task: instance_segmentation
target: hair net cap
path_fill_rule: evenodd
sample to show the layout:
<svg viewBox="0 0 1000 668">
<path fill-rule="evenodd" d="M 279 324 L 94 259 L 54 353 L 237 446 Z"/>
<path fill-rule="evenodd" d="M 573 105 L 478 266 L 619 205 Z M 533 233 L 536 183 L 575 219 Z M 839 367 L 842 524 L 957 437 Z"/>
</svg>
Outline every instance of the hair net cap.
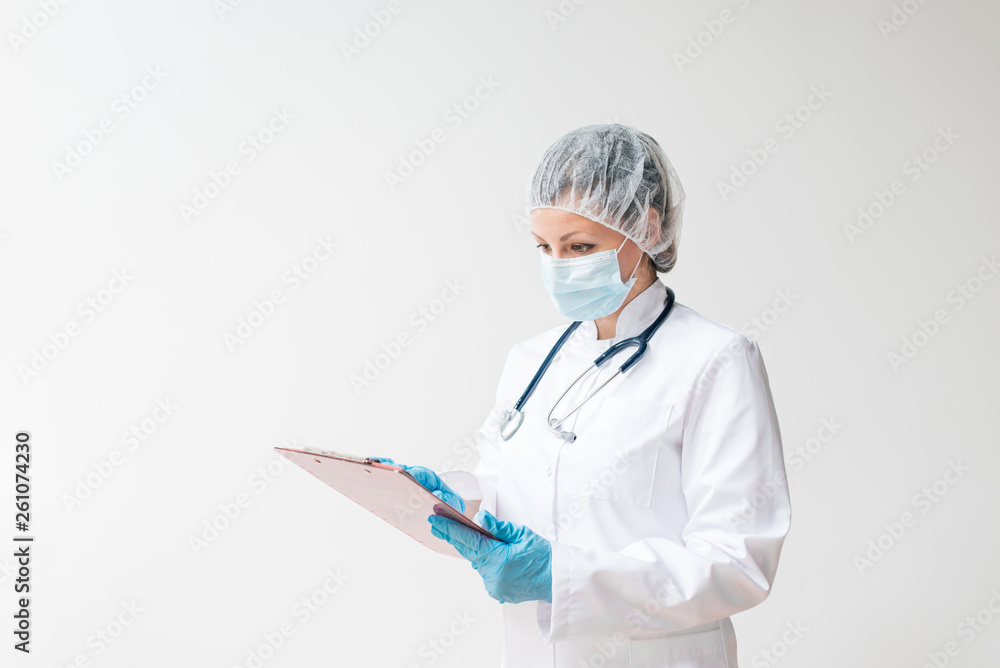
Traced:
<svg viewBox="0 0 1000 668">
<path fill-rule="evenodd" d="M 580 215 L 620 232 L 633 241 L 653 259 L 657 272 L 669 272 L 675 264 L 680 237 L 684 192 L 676 173 L 659 144 L 650 136 L 626 125 L 616 123 L 585 126 L 567 133 L 545 151 L 527 188 L 526 214 L 538 208 L 559 209 Z"/>
</svg>

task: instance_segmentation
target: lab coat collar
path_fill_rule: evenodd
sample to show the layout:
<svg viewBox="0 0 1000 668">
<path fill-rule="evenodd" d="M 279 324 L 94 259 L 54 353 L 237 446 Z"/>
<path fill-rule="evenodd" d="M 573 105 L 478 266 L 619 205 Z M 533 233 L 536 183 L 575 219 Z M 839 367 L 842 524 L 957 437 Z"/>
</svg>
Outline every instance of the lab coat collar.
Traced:
<svg viewBox="0 0 1000 668">
<path fill-rule="evenodd" d="M 587 341 L 610 345 L 618 342 L 623 339 L 636 336 L 652 323 L 662 311 L 667 299 L 666 287 L 658 278 L 648 287 L 625 305 L 617 320 L 616 333 L 613 338 L 597 341 L 597 329 L 594 320 L 582 322 L 580 328 Z"/>
</svg>

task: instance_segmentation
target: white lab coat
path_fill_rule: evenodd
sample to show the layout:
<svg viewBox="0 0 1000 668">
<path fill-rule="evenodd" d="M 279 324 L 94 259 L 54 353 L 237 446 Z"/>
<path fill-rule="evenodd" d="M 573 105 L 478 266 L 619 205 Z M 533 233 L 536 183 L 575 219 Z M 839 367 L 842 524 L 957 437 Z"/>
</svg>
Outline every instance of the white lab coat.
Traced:
<svg viewBox="0 0 1000 668">
<path fill-rule="evenodd" d="M 791 515 L 778 423 L 763 361 L 755 341 L 678 303 L 651 340 L 643 361 L 599 392 L 563 425 L 577 433 L 577 441 L 569 444 L 546 429 L 545 418 L 556 399 L 585 367 L 613 343 L 639 333 L 659 315 L 666 300 L 665 286 L 657 280 L 622 309 L 614 339 L 597 341 L 594 321 L 582 323 L 553 362 L 526 405 L 521 429 L 506 443 L 498 438 L 501 412 L 512 407 L 565 327 L 559 326 L 516 345 L 509 354 L 500 380 L 496 404 L 477 438 L 480 461 L 473 471 L 452 470 L 440 474 L 456 491 L 504 520 L 526 525 L 552 542 L 552 602 L 533 601 L 502 605 L 504 624 L 503 665 L 511 668 L 586 667 L 736 668 L 736 640 L 729 616 L 758 604 L 768 596 Z M 560 404 L 558 417 L 618 367 L 635 348 L 629 348 Z"/>
</svg>

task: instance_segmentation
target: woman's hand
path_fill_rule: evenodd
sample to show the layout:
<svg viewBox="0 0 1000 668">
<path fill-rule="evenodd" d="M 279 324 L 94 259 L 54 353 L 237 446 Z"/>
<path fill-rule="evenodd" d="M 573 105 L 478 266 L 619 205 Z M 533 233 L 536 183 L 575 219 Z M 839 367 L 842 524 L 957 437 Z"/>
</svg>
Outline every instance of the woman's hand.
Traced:
<svg viewBox="0 0 1000 668">
<path fill-rule="evenodd" d="M 451 519 L 435 514 L 427 519 L 432 525 L 432 534 L 449 542 L 468 560 L 481 576 L 489 595 L 501 603 L 507 602 L 516 603 L 533 600 L 551 601 L 552 590 L 551 577 L 551 546 L 549 542 L 525 526 L 499 520 L 487 511 L 483 510 L 476 515 L 477 522 L 501 541 L 491 539 Z"/>
<path fill-rule="evenodd" d="M 422 485 L 440 499 L 464 514 L 465 504 L 461 496 L 455 492 L 431 469 L 421 466 L 409 466 L 397 463 L 390 458 L 376 457 L 371 459 L 401 467 L 409 473 Z"/>
</svg>

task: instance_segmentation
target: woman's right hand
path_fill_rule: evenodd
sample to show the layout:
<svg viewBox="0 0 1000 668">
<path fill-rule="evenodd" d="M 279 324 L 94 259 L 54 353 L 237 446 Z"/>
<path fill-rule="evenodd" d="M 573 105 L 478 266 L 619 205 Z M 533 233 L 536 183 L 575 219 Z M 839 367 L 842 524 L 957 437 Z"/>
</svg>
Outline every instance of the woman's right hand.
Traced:
<svg viewBox="0 0 1000 668">
<path fill-rule="evenodd" d="M 375 457 L 378 461 L 401 467 L 409 473 L 423 486 L 429 490 L 436 496 L 459 511 L 465 513 L 465 500 L 453 490 L 431 469 L 423 466 L 409 466 L 397 463 L 390 458 L 382 457 Z"/>
</svg>

